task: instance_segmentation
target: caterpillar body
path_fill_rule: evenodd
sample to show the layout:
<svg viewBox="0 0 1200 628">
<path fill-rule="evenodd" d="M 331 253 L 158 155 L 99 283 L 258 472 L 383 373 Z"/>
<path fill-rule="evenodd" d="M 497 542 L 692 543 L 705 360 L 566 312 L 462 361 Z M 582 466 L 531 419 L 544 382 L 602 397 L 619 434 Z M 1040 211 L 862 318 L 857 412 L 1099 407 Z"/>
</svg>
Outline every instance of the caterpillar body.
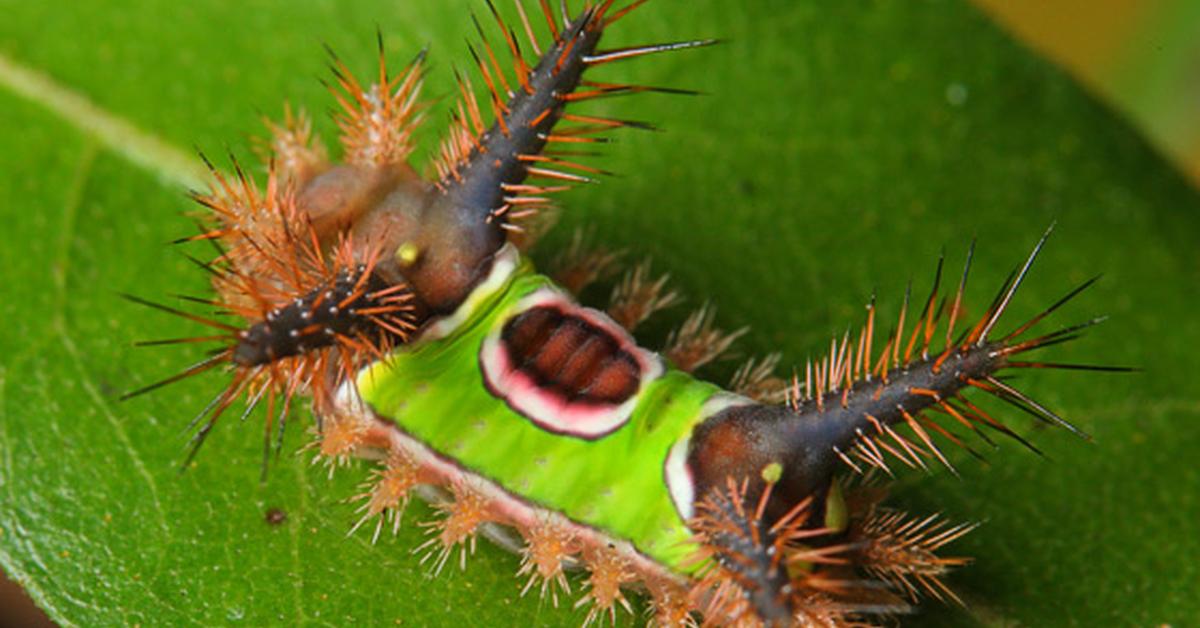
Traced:
<svg viewBox="0 0 1200 628">
<path fill-rule="evenodd" d="M 605 273 L 615 257 L 577 241 L 556 272 L 541 275 L 523 253 L 544 229 L 551 197 L 604 172 L 576 161 L 569 148 L 601 141 L 609 130 L 648 124 L 577 113 L 576 105 L 600 97 L 673 89 L 592 81 L 587 72 L 594 66 L 714 43 L 708 39 L 607 50 L 599 46 L 605 30 L 644 3 L 588 2 L 575 14 L 542 1 L 531 13 L 518 1 L 515 28 L 488 2 L 502 42 L 498 53 L 476 21 L 482 43 L 471 48 L 494 120 L 489 126 L 469 78 L 459 76 L 460 99 L 428 180 L 409 167 L 413 129 L 423 120 L 423 52 L 398 75 L 389 74 L 380 45 L 380 75 L 364 87 L 334 58 L 344 158 L 331 163 L 301 112 L 271 126 L 268 183 L 261 190 L 239 167 L 232 177 L 213 169 L 214 187 L 197 197 L 213 218 L 192 240 L 216 241 L 223 252 L 202 266 L 212 274 L 217 298 L 196 300 L 240 321 L 204 316 L 129 297 L 216 329 L 216 335 L 145 343 L 217 342 L 216 350 L 178 374 L 130 393 L 128 398 L 209 370 L 229 371 L 230 381 L 196 417 L 193 455 L 225 412 L 244 399 L 243 416 L 265 405 L 264 467 L 298 395 L 310 395 L 320 436 L 313 448 L 333 468 L 355 457 L 379 461 L 354 528 L 397 529 L 411 494 L 430 499 L 442 516 L 430 523 L 421 561 L 434 571 L 465 561 L 481 533 L 520 553 L 523 588 L 557 598 L 569 592 L 568 570 L 582 569 L 589 622 L 615 616 L 632 590 L 647 593 L 658 624 L 862 625 L 909 611 L 920 596 L 957 599 L 942 577 L 968 559 L 938 553 L 974 527 L 888 509 L 878 483 L 852 479 L 898 461 L 911 467 L 951 463 L 940 447 L 998 433 L 1033 446 L 966 395 L 977 389 L 1050 423 L 1078 430 L 996 374 L 1010 368 L 1120 369 L 1022 360 L 1021 354 L 1071 339 L 1100 319 L 1038 334 L 1033 327 L 1095 281 L 1078 286 L 1033 318 L 1001 334 L 1000 322 L 1046 240 L 1042 238 L 981 314 L 966 324 L 964 299 L 971 254 L 953 293 L 941 297 L 941 261 L 929 297 L 910 309 L 908 296 L 890 333 L 877 321 L 873 300 L 860 333 L 834 339 L 829 353 L 789 382 L 772 376 L 773 359 L 749 363 L 728 391 L 691 373 L 720 354 L 742 333 L 717 330 L 706 307 L 687 320 L 661 353 L 641 347 L 631 335 L 640 322 L 675 299 L 642 265 L 624 278 L 606 312 L 580 305 L 572 295 Z"/>
</svg>

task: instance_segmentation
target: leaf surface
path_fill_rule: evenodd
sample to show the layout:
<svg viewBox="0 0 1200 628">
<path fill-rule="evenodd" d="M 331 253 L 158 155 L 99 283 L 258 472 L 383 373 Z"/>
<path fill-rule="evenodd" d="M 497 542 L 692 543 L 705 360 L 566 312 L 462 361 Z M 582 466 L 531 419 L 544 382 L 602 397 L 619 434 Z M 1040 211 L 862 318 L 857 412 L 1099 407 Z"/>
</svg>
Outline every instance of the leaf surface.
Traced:
<svg viewBox="0 0 1200 628">
<path fill-rule="evenodd" d="M 978 236 L 971 300 L 979 308 L 1052 220 L 1059 226 L 1008 320 L 1013 325 L 1097 272 L 1106 279 L 1054 318 L 1065 325 L 1104 312 L 1113 318 L 1076 344 L 1052 349 L 1057 359 L 1143 366 L 1141 374 L 1035 373 L 1021 384 L 1095 436 L 1092 444 L 1012 418 L 1048 454 L 1044 460 L 1006 443 L 984 466 L 956 455 L 963 476 L 903 474 L 893 504 L 986 524 L 954 547 L 977 562 L 951 579 L 971 604 L 968 610 L 927 608 L 914 623 L 1059 625 L 1164 624 L 1195 617 L 1200 563 L 1200 472 L 1190 456 L 1200 448 L 1199 356 L 1200 198 L 1124 122 L 962 3 L 703 2 L 650 4 L 623 21 L 610 37 L 613 45 L 720 36 L 723 46 L 601 68 L 604 78 L 701 89 L 700 99 L 651 95 L 600 102 L 588 110 L 657 122 L 667 133 L 623 133 L 601 162 L 623 175 L 569 194 L 562 224 L 538 250 L 548 260 L 579 224 L 593 227 L 600 241 L 654 258 L 695 305 L 712 298 L 726 327 L 753 326 L 745 352 L 782 351 L 789 366 L 813 355 L 863 315 L 862 305 L 877 292 L 882 313 L 895 313 L 909 278 L 922 291 L 941 248 L 956 262 Z M 300 452 L 309 420 L 298 414 L 267 482 L 258 483 L 261 425 L 224 420 L 193 469 L 178 474 L 188 420 L 218 388 L 215 378 L 197 378 L 133 402 L 117 403 L 118 394 L 182 367 L 195 352 L 133 349 L 132 340 L 192 334 L 188 324 L 122 302 L 118 291 L 147 296 L 207 293 L 205 278 L 167 243 L 192 229 L 177 167 L 161 153 L 130 161 L 131 128 L 180 154 L 230 152 L 249 162 L 260 113 L 278 117 L 285 99 L 315 113 L 327 141 L 324 41 L 360 74 L 372 70 L 376 25 L 397 67 L 429 43 L 433 62 L 426 94 L 443 97 L 421 139 L 432 147 L 452 93 L 452 66 L 465 67 L 471 12 L 487 8 L 471 1 L 239 3 L 211 0 L 183 3 L 23 3 L 0 0 L 1 59 L 81 96 L 129 129 L 108 135 L 37 89 L 20 94 L 7 73 L 0 84 L 0 267 L 4 268 L 0 349 L 0 563 L 60 624 L 243 624 L 571 625 L 583 614 L 518 594 L 517 558 L 483 543 L 464 572 L 429 578 L 413 554 L 429 509 L 413 506 L 398 539 L 344 536 L 356 517 L 347 499 L 368 473 L 364 463 L 338 473 L 331 481 Z M 707 373 L 725 382 L 733 366 L 725 363 Z M 287 513 L 281 525 L 265 521 L 270 508 Z"/>
</svg>

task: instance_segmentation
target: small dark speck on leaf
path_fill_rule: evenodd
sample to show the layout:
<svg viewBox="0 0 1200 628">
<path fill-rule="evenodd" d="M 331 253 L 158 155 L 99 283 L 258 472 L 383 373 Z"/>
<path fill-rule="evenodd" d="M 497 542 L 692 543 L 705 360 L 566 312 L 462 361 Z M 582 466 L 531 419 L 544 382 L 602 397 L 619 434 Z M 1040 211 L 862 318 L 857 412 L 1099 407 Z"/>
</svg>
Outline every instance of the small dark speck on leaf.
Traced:
<svg viewBox="0 0 1200 628">
<path fill-rule="evenodd" d="M 109 397 L 114 397 L 122 393 L 122 389 L 115 386 L 107 380 L 103 379 L 98 379 L 98 387 L 102 396 Z"/>
<path fill-rule="evenodd" d="M 269 524 L 275 526 L 280 525 L 286 521 L 287 515 L 285 511 L 276 507 L 272 507 L 265 512 L 265 521 Z"/>
</svg>

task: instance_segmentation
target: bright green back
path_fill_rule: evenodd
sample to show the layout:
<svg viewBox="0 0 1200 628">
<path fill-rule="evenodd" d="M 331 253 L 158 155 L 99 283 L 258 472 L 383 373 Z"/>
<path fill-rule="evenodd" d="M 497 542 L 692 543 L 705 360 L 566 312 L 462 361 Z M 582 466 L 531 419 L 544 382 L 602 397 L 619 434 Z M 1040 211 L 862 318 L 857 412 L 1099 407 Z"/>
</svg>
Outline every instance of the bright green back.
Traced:
<svg viewBox="0 0 1200 628">
<path fill-rule="evenodd" d="M 701 419 L 701 407 L 720 388 L 670 368 L 659 378 L 642 387 L 631 420 L 612 433 L 593 441 L 547 432 L 514 411 L 485 388 L 478 356 L 483 339 L 517 313 L 513 307 L 525 296 L 553 282 L 522 264 L 497 291 L 478 300 L 464 323 L 444 338 L 417 342 L 363 372 L 357 380 L 361 396 L 377 413 L 390 419 L 409 434 L 464 467 L 499 484 L 517 496 L 628 541 L 644 553 L 675 569 L 691 550 L 686 541 L 691 535 L 673 504 L 665 480 L 664 466 L 669 449 Z"/>
</svg>

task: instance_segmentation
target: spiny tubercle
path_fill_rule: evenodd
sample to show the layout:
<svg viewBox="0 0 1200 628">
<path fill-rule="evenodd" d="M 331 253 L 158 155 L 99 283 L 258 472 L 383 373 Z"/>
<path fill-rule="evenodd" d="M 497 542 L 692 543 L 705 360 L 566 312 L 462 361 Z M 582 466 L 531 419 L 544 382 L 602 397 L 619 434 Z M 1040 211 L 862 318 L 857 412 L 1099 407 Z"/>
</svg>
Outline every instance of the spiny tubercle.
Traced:
<svg viewBox="0 0 1200 628">
<path fill-rule="evenodd" d="M 318 286 L 305 295 L 267 313 L 265 317 L 240 333 L 231 360 L 242 366 L 255 366 L 337 343 L 341 339 L 355 339 L 364 334 L 379 335 L 389 333 L 401 335 L 403 322 L 391 315 L 406 311 L 404 302 L 407 298 L 403 285 L 391 287 L 361 264 L 351 272 L 343 272 L 330 284 Z M 379 343 L 375 337 L 368 344 L 372 346 Z"/>
</svg>

